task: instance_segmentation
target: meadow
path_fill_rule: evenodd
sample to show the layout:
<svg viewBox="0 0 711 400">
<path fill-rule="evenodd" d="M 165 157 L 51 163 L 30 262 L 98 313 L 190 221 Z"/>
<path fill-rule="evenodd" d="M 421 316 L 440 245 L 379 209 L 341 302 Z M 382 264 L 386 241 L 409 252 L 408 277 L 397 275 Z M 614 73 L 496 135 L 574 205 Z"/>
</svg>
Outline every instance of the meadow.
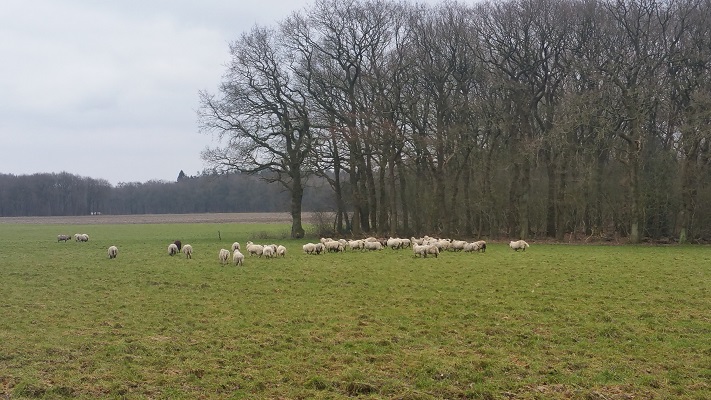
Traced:
<svg viewBox="0 0 711 400">
<path fill-rule="evenodd" d="M 287 240 L 288 224 L 171 223 L 167 224 L 103 224 L 92 225 L 0 224 L 0 394 L 7 398 L 260 398 L 299 399 L 380 398 L 415 399 L 711 399 L 711 249 L 706 246 L 615 246 L 532 244 L 527 252 L 513 252 L 503 243 L 490 243 L 486 253 L 444 253 L 438 258 L 414 258 L 410 249 L 306 256 L 300 245 L 317 239 Z M 244 267 L 221 266 L 216 256 L 220 248 L 248 241 L 285 244 L 289 252 L 283 260 L 247 257 Z M 167 256 L 167 245 L 176 238 L 195 247 L 194 259 Z M 88 233 L 89 243 L 56 242 L 58 233 Z M 105 250 L 111 245 L 119 246 L 118 258 L 110 261 Z"/>
</svg>

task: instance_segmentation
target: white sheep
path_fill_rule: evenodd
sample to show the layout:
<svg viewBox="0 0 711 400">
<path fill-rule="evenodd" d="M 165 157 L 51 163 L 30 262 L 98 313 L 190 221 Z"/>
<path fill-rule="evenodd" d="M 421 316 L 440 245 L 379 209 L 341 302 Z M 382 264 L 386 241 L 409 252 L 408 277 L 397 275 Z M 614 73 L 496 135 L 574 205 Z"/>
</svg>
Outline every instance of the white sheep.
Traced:
<svg viewBox="0 0 711 400">
<path fill-rule="evenodd" d="M 263 254 L 266 258 L 270 258 L 274 256 L 275 254 L 274 248 L 270 245 L 268 246 L 263 246 L 262 251 L 262 256 Z"/>
<path fill-rule="evenodd" d="M 315 251 L 315 244 L 313 243 L 307 243 L 302 246 L 304 253 L 309 254 L 313 254 Z"/>
<path fill-rule="evenodd" d="M 320 254 L 325 252 L 325 247 L 323 243 L 317 243 L 313 246 L 315 246 L 315 252 L 316 254 Z"/>
<path fill-rule="evenodd" d="M 450 245 L 451 250 L 456 251 L 462 251 L 467 243 L 466 241 L 460 240 L 455 240 L 451 242 L 451 247 Z"/>
<path fill-rule="evenodd" d="M 360 249 L 362 250 L 364 245 L 364 241 L 362 240 L 350 240 L 352 241 L 348 241 L 348 246 L 353 250 Z"/>
<path fill-rule="evenodd" d="M 465 252 L 473 252 L 478 250 L 478 249 L 477 245 L 473 242 L 471 243 L 467 243 L 464 245 L 462 250 Z"/>
<path fill-rule="evenodd" d="M 401 239 L 397 238 L 388 238 L 386 242 L 387 247 L 388 247 L 394 250 L 396 249 L 400 249 L 402 247 L 402 243 Z"/>
<path fill-rule="evenodd" d="M 529 245 L 526 241 L 522 240 L 519 240 L 515 241 L 511 241 L 509 245 L 511 249 L 512 249 L 516 251 L 520 250 L 525 251 L 529 246 Z"/>
<path fill-rule="evenodd" d="M 486 251 L 486 247 L 487 247 L 486 243 L 484 240 L 480 240 L 473 243 L 476 247 L 475 251 L 484 252 Z"/>
<path fill-rule="evenodd" d="M 234 242 L 231 247 L 231 251 L 237 250 L 241 250 L 241 247 L 239 242 Z"/>
<path fill-rule="evenodd" d="M 232 257 L 233 257 L 233 261 L 236 266 L 243 266 L 244 258 L 245 258 L 243 254 L 241 253 L 239 249 L 234 249 Z"/>
<path fill-rule="evenodd" d="M 279 245 L 276 250 L 276 255 L 279 256 L 285 257 L 287 250 L 285 246 L 281 245 Z"/>
<path fill-rule="evenodd" d="M 74 234 L 76 241 L 83 242 L 88 242 L 89 240 L 89 236 L 86 234 Z"/>
<path fill-rule="evenodd" d="M 179 251 L 177 246 L 175 243 L 171 243 L 168 247 L 168 254 L 171 256 L 178 254 Z"/>
<path fill-rule="evenodd" d="M 118 253 L 118 248 L 115 246 L 113 245 L 108 248 L 108 255 L 110 259 L 112 259 L 116 258 Z"/>
<path fill-rule="evenodd" d="M 189 244 L 185 244 L 182 249 L 183 253 L 185 254 L 186 258 L 191 259 L 192 257 L 193 249 L 191 245 Z"/>
<path fill-rule="evenodd" d="M 413 252 L 415 256 L 419 255 L 424 258 L 426 258 L 428 254 L 432 254 L 437 258 L 440 252 L 436 244 L 425 244 L 421 245 L 413 244 L 412 246 Z"/>
<path fill-rule="evenodd" d="M 218 256 L 221 264 L 224 265 L 229 262 L 230 253 L 229 250 L 225 249 L 221 249 L 219 252 Z"/>
<path fill-rule="evenodd" d="M 57 241 L 64 241 L 66 244 L 66 241 L 70 240 L 71 238 L 70 236 L 62 234 L 61 234 L 57 236 Z"/>
<path fill-rule="evenodd" d="M 343 244 L 339 241 L 337 241 L 332 240 L 324 243 L 322 243 L 325 248 L 328 252 L 343 252 L 345 248 L 344 248 Z"/>
<path fill-rule="evenodd" d="M 378 250 L 382 250 L 383 248 L 382 244 L 378 241 L 368 241 L 364 243 L 364 249 L 373 251 Z"/>
<path fill-rule="evenodd" d="M 250 255 L 250 256 L 257 255 L 261 257 L 263 252 L 264 246 L 256 244 L 252 243 L 254 242 L 248 241 L 247 244 L 246 248 Z"/>
<path fill-rule="evenodd" d="M 411 246 L 411 242 L 410 239 L 405 238 L 401 238 L 400 240 L 401 244 L 401 248 L 408 248 Z"/>
</svg>

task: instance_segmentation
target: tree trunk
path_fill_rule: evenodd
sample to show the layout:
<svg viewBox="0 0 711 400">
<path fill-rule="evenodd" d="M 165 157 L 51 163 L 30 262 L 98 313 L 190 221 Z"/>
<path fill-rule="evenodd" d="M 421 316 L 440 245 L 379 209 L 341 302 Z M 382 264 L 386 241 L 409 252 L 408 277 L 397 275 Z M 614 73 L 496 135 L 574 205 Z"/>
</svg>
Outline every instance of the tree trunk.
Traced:
<svg viewBox="0 0 711 400">
<path fill-rule="evenodd" d="M 305 232 L 302 226 L 302 201 L 304 192 L 300 174 L 296 173 L 293 177 L 291 192 L 291 215 L 292 219 L 291 238 L 294 239 L 300 239 L 304 237 Z"/>
</svg>

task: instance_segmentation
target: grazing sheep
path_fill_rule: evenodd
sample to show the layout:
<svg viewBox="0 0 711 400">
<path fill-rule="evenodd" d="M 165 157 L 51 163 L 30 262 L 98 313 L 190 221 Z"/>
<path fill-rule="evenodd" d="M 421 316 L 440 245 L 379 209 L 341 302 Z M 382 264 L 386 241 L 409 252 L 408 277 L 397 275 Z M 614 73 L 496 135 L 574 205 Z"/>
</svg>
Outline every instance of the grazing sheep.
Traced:
<svg viewBox="0 0 711 400">
<path fill-rule="evenodd" d="M 373 251 L 378 250 L 382 250 L 383 248 L 382 244 L 378 241 L 368 241 L 364 243 L 364 249 Z"/>
<path fill-rule="evenodd" d="M 168 254 L 171 256 L 175 255 L 179 252 L 178 249 L 177 245 L 173 243 L 171 243 L 168 247 Z"/>
<path fill-rule="evenodd" d="M 76 234 L 75 237 L 76 240 L 80 242 L 88 242 L 89 240 L 89 236 L 86 234 Z"/>
<path fill-rule="evenodd" d="M 257 255 L 261 257 L 263 252 L 264 246 L 255 244 L 253 242 L 249 241 L 247 244 L 246 248 L 250 255 L 250 256 Z"/>
<path fill-rule="evenodd" d="M 325 247 L 323 243 L 317 243 L 313 246 L 315 246 L 315 252 L 316 254 L 320 254 L 325 252 Z"/>
<path fill-rule="evenodd" d="M 110 259 L 112 259 L 116 258 L 118 253 L 118 249 L 117 247 L 112 245 L 108 249 L 108 255 Z"/>
<path fill-rule="evenodd" d="M 193 248 L 192 247 L 190 244 L 187 244 L 183 246 L 182 250 L 186 257 L 186 258 L 191 259 L 192 259 Z"/>
<path fill-rule="evenodd" d="M 402 243 L 401 239 L 397 238 L 388 238 L 386 242 L 386 246 L 394 250 L 396 249 L 400 249 L 402 247 Z"/>
<path fill-rule="evenodd" d="M 410 239 L 405 238 L 401 238 L 403 239 L 400 239 L 401 244 L 401 248 L 408 248 L 411 246 L 411 242 Z"/>
<path fill-rule="evenodd" d="M 275 254 L 274 248 L 270 245 L 268 246 L 263 246 L 261 255 L 263 255 L 267 258 L 271 258 L 276 255 Z"/>
<path fill-rule="evenodd" d="M 242 254 L 238 248 L 233 251 L 233 255 L 232 255 L 235 266 L 243 266 L 244 258 L 245 258 L 243 254 Z"/>
<path fill-rule="evenodd" d="M 337 241 L 331 240 L 324 243 L 322 243 L 325 248 L 328 252 L 343 252 L 345 249 L 344 245 L 339 241 Z"/>
<path fill-rule="evenodd" d="M 67 235 L 61 234 L 57 236 L 57 241 L 64 241 L 66 244 L 66 241 L 71 240 L 71 237 Z"/>
<path fill-rule="evenodd" d="M 486 251 L 486 247 L 487 247 L 486 243 L 484 240 L 480 240 L 480 241 L 473 242 L 473 245 L 475 245 L 475 251 L 484 252 Z"/>
<path fill-rule="evenodd" d="M 451 242 L 451 246 L 450 249 L 454 251 L 462 251 L 467 243 L 466 241 L 459 240 L 455 240 Z"/>
<path fill-rule="evenodd" d="M 509 245 L 511 246 L 509 247 L 516 251 L 520 250 L 525 251 L 529 246 L 529 245 L 526 241 L 522 240 L 517 240 L 519 241 L 511 241 Z"/>
<path fill-rule="evenodd" d="M 180 240 L 176 240 L 175 242 L 174 240 L 174 243 L 177 247 L 178 251 L 181 251 L 182 245 L 181 241 Z"/>
<path fill-rule="evenodd" d="M 221 264 L 224 265 L 229 262 L 230 252 L 226 249 L 221 249 L 218 256 Z"/>
<path fill-rule="evenodd" d="M 315 251 L 315 244 L 313 243 L 308 243 L 302 246 L 304 253 L 309 254 L 313 254 Z"/>
<path fill-rule="evenodd" d="M 471 243 L 466 243 L 463 248 L 463 252 L 473 252 L 479 250 L 474 242 Z"/>
<path fill-rule="evenodd" d="M 239 242 L 234 242 L 231 247 L 231 249 L 234 253 L 234 250 L 241 250 L 241 247 Z"/>
<path fill-rule="evenodd" d="M 413 244 L 412 249 L 415 256 L 419 255 L 424 258 L 426 258 L 428 254 L 432 254 L 437 258 L 440 252 L 439 247 L 435 244 L 425 244 L 421 245 Z"/>
<path fill-rule="evenodd" d="M 276 255 L 279 256 L 285 257 L 287 250 L 285 246 L 281 245 L 279 245 L 276 250 Z"/>
<path fill-rule="evenodd" d="M 349 247 L 353 250 L 360 249 L 362 250 L 364 245 L 364 241 L 362 240 L 350 240 L 352 241 L 348 241 L 348 247 Z"/>
</svg>

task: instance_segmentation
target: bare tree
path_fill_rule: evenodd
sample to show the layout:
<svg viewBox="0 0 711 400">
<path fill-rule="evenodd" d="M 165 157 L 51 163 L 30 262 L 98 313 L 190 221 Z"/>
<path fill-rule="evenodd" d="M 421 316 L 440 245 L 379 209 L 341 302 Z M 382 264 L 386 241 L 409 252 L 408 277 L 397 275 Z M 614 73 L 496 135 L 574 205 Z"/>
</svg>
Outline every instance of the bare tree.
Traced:
<svg viewBox="0 0 711 400">
<path fill-rule="evenodd" d="M 289 49 L 282 45 L 284 32 L 256 26 L 230 45 L 231 61 L 217 96 L 206 92 L 200 92 L 201 105 L 199 117 L 202 131 L 215 134 L 224 143 L 224 147 L 208 148 L 203 153 L 203 158 L 213 168 L 223 170 L 236 170 L 261 176 L 264 180 L 280 183 L 291 194 L 292 238 L 301 238 L 304 234 L 301 217 L 301 210 L 305 179 L 309 172 L 306 167 L 313 143 L 309 110 L 309 99 L 301 82 L 295 78 L 295 69 L 298 65 Z"/>
</svg>

